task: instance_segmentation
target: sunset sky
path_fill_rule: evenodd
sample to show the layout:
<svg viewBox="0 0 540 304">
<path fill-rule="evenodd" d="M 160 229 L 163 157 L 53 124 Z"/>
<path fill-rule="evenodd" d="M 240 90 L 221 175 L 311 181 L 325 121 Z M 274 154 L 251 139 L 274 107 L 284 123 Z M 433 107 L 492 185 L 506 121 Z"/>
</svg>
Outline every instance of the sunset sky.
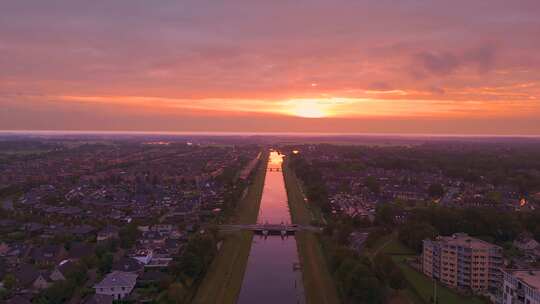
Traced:
<svg viewBox="0 0 540 304">
<path fill-rule="evenodd" d="M 0 5 L 0 130 L 67 130 L 283 132 L 377 133 L 500 134 L 540 135 L 540 0 L 464 0 L 442 1 L 426 0 L 274 1 L 204 1 L 99 0 L 95 1 L 59 0 L 36 1 L 24 0 L 1 0 Z"/>
</svg>

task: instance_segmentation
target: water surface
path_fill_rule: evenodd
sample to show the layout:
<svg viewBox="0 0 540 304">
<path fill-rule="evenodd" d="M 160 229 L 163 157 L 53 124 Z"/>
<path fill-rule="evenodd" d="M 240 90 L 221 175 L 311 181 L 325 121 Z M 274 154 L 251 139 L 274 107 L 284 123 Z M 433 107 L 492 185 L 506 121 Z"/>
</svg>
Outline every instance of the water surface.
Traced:
<svg viewBox="0 0 540 304">
<path fill-rule="evenodd" d="M 295 237 L 267 236 L 255 235 L 253 241 L 239 298 L 237 303 L 246 304 L 303 303 L 303 288 L 300 270 L 295 270 L 295 265 L 298 265 L 298 257 Z M 267 170 L 259 214 L 257 222 L 261 224 L 291 224 L 291 219 L 287 201 L 287 197 L 283 175 L 281 171 L 282 163 L 282 156 L 276 152 L 271 152 Z"/>
</svg>

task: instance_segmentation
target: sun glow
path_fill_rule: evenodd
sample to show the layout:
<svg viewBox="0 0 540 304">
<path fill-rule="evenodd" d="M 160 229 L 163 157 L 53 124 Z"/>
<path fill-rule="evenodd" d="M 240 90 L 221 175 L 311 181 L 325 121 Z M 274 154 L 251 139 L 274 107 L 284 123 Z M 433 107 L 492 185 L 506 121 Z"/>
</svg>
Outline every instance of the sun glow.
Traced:
<svg viewBox="0 0 540 304">
<path fill-rule="evenodd" d="M 328 106 L 315 102 L 297 102 L 292 105 L 291 115 L 307 118 L 320 118 L 329 116 Z"/>
<path fill-rule="evenodd" d="M 306 108 L 302 107 L 302 108 L 295 109 L 294 114 L 301 117 L 308 118 L 321 118 L 327 116 L 325 112 L 323 110 L 315 108 Z"/>
</svg>

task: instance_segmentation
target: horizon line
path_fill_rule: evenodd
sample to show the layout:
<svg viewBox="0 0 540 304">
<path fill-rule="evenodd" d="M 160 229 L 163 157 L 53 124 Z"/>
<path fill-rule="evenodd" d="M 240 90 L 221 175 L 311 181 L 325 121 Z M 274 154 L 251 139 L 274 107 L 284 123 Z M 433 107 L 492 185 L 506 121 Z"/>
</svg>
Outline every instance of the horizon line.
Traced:
<svg viewBox="0 0 540 304">
<path fill-rule="evenodd" d="M 540 134 L 463 134 L 441 133 L 391 133 L 369 132 L 278 132 L 250 132 L 236 131 L 232 132 L 218 131 L 149 131 L 93 130 L 0 130 L 0 134 L 23 134 L 62 135 L 75 135 L 79 134 L 84 135 L 150 135 L 180 135 L 217 136 L 301 136 L 305 137 L 324 136 L 366 136 L 421 137 L 437 137 L 470 138 L 484 138 L 488 137 L 505 138 L 540 138 Z"/>
</svg>

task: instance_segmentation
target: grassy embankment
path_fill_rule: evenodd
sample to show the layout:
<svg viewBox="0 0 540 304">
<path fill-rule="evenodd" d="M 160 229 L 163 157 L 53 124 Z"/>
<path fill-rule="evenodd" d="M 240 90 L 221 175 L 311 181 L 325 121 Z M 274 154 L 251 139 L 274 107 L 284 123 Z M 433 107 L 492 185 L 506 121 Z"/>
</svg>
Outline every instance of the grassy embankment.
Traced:
<svg viewBox="0 0 540 304">
<path fill-rule="evenodd" d="M 340 302 L 332 277 L 328 269 L 324 255 L 318 237 L 314 233 L 308 232 L 297 232 L 296 237 L 300 261 L 302 265 L 303 280 L 305 290 L 306 302 L 310 304 L 331 304 Z M 285 162 L 283 169 L 289 204 L 293 223 L 305 225 L 309 225 L 313 219 L 320 217 L 318 210 L 310 210 L 304 199 L 299 182 L 294 173 L 287 167 Z"/>
<path fill-rule="evenodd" d="M 414 252 L 402 244 L 397 238 L 396 234 L 394 233 L 380 239 L 371 250 L 368 251 L 368 256 L 373 255 L 377 253 L 390 255 L 392 259 L 401 270 L 407 282 L 407 287 L 399 291 L 397 295 L 393 297 L 391 303 L 411 303 L 409 304 L 423 303 L 428 304 L 433 296 L 434 286 L 434 282 L 407 264 L 406 260 L 415 256 Z M 439 284 L 437 287 L 438 303 L 443 304 L 457 303 L 470 304 L 483 304 L 482 300 L 476 297 L 467 297 L 459 295 L 454 291 Z"/>
<path fill-rule="evenodd" d="M 421 299 L 425 303 L 430 303 L 430 300 L 433 295 L 434 287 L 433 281 L 408 265 L 405 260 L 408 257 L 404 256 L 395 255 L 391 257 L 401 270 L 408 283 L 408 288 L 416 297 Z M 480 304 L 484 303 L 482 300 L 476 297 L 468 297 L 460 295 L 448 288 L 442 286 L 438 283 L 437 289 L 438 303 L 443 304 L 457 303 L 470 304 Z M 410 302 L 414 304 L 418 302 Z"/>
<path fill-rule="evenodd" d="M 197 293 L 192 302 L 196 304 L 234 304 L 239 294 L 251 246 L 253 234 L 247 231 L 240 231 L 225 234 L 222 246 L 218 254 L 212 263 L 206 275 L 198 289 Z M 249 224 L 256 223 L 259 208 L 263 190 L 266 170 L 267 154 L 262 159 L 252 183 L 249 187 L 247 194 L 239 203 L 237 207 L 237 211 L 234 216 L 229 222 L 237 224 Z"/>
</svg>

